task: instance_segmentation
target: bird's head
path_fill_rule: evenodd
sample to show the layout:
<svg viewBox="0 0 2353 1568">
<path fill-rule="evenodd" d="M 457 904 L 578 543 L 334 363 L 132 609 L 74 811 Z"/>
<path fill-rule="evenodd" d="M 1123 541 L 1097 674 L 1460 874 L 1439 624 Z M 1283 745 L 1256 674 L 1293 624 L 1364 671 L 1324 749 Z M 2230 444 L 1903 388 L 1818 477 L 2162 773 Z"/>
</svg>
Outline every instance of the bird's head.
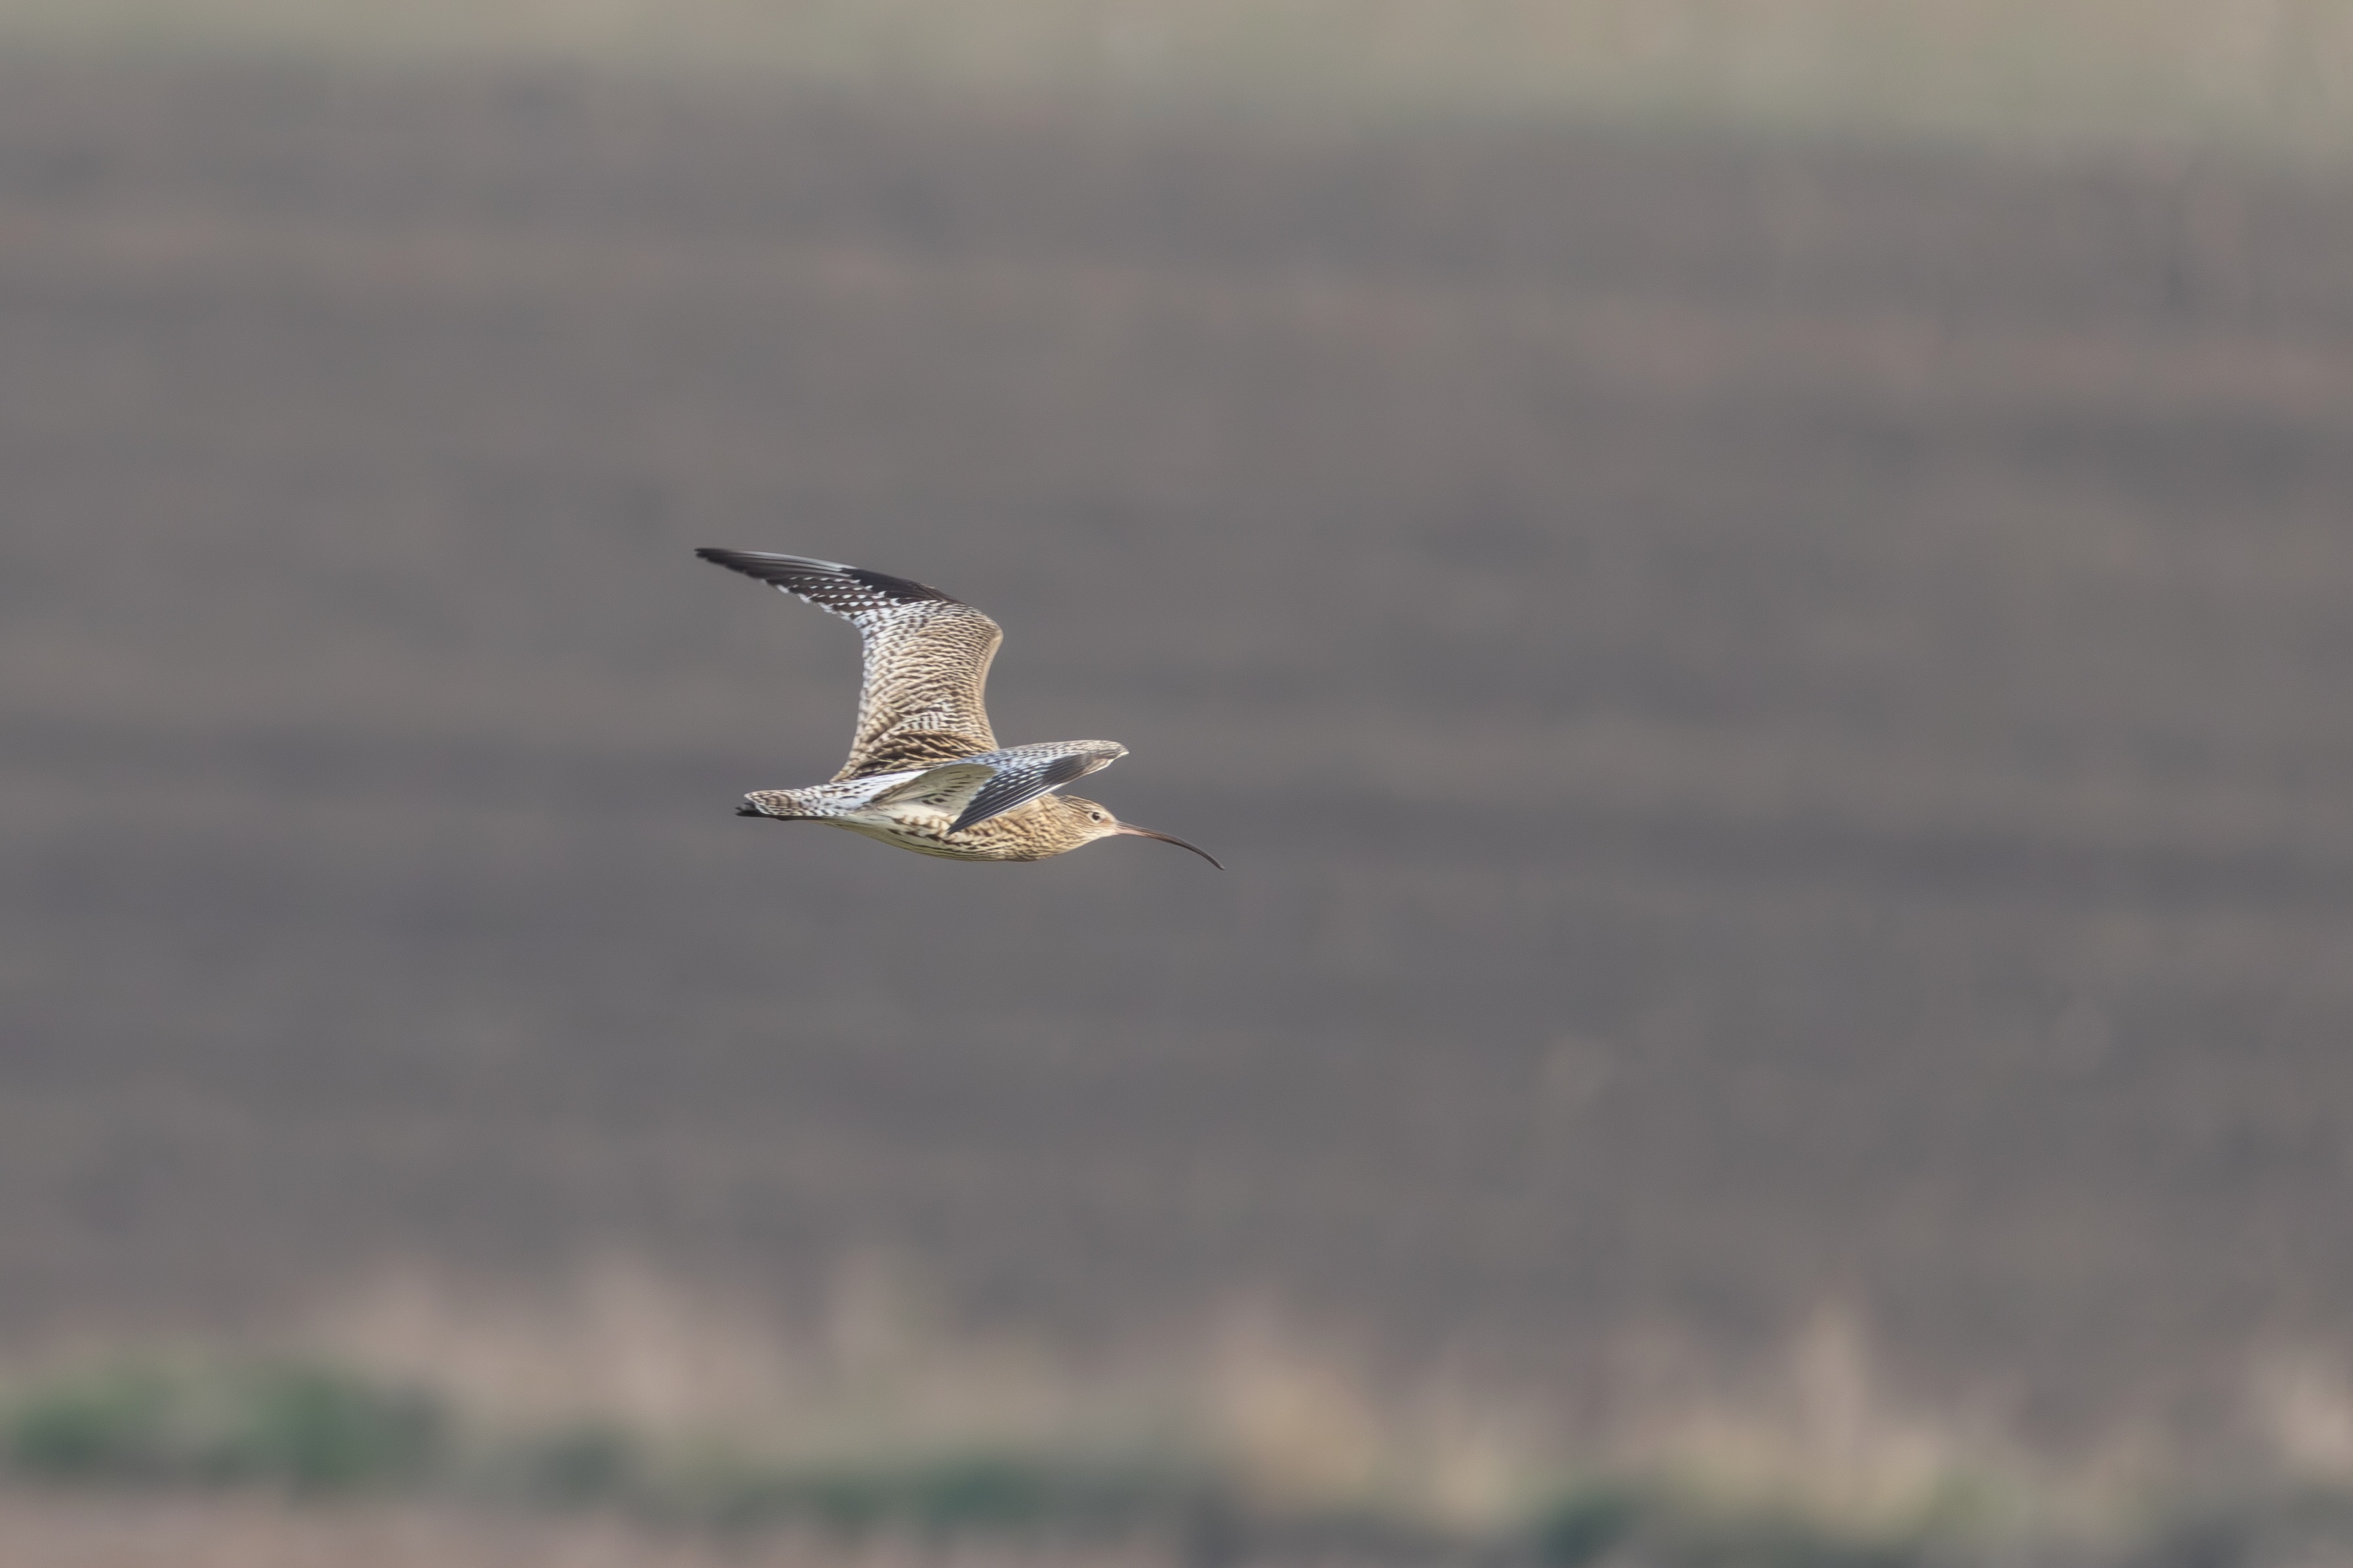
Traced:
<svg viewBox="0 0 2353 1568">
<path fill-rule="evenodd" d="M 1179 838 L 1121 822 L 1107 807 L 1094 802 L 1065 795 L 1047 797 L 1058 803 L 1066 816 L 1082 833 L 1082 843 L 1118 835 L 1144 837 L 1175 844 L 1200 856 L 1220 869 L 1222 865 L 1205 851 Z"/>
</svg>

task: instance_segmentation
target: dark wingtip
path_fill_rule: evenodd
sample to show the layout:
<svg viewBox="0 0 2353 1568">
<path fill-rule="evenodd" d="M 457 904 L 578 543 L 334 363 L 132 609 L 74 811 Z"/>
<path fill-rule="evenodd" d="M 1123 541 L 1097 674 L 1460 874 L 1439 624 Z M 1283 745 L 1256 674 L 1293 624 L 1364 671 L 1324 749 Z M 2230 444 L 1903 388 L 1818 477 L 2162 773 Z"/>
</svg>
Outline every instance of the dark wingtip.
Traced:
<svg viewBox="0 0 2353 1568">
<path fill-rule="evenodd" d="M 694 552 L 698 558 L 712 563 L 753 575 L 762 575 L 762 568 L 789 563 L 809 568 L 830 566 L 834 564 L 791 557 L 781 557 L 774 554 L 720 547 L 698 547 Z"/>
<path fill-rule="evenodd" d="M 825 597 L 825 584 L 849 582 L 892 601 L 961 604 L 954 596 L 924 584 L 844 563 L 770 552 L 754 552 L 718 547 L 698 547 L 694 552 L 700 559 L 745 574 L 840 612 L 841 608 Z"/>
<path fill-rule="evenodd" d="M 756 817 L 765 815 L 754 806 L 747 802 L 738 804 L 734 810 L 734 815 L 740 817 Z"/>
</svg>

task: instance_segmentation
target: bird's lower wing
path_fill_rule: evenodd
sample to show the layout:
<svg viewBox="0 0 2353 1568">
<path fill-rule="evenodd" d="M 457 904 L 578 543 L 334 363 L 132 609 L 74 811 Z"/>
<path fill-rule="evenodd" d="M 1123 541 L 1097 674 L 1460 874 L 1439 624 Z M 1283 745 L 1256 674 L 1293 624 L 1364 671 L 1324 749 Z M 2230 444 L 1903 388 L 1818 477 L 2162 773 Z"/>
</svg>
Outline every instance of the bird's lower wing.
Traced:
<svg viewBox="0 0 2353 1568">
<path fill-rule="evenodd" d="M 1076 750 L 1039 753 L 1025 748 L 1011 753 L 999 753 L 1011 759 L 976 792 L 952 825 L 951 832 L 959 832 L 1037 797 L 1060 788 L 1108 764 L 1118 754 L 1106 755 L 1092 751 Z"/>
<path fill-rule="evenodd" d="M 932 806 L 953 816 L 961 813 L 978 791 L 997 777 L 997 768 L 985 762 L 961 762 L 929 769 L 912 779 L 876 794 L 868 804 L 871 805 L 918 804 Z"/>
<path fill-rule="evenodd" d="M 875 795 L 871 805 L 923 803 L 955 816 L 950 831 L 957 833 L 1065 785 L 1108 764 L 1121 753 L 1119 749 L 1097 742 L 1066 745 L 1029 746 L 996 752 L 929 769 L 919 776 Z"/>
<path fill-rule="evenodd" d="M 707 548 L 696 552 L 702 558 L 760 580 L 849 620 L 861 634 L 864 668 L 857 724 L 849 756 L 836 779 L 866 777 L 992 751 L 996 743 L 984 707 L 987 672 L 1003 634 L 986 614 L 925 584 L 845 564 L 776 553 Z"/>
</svg>

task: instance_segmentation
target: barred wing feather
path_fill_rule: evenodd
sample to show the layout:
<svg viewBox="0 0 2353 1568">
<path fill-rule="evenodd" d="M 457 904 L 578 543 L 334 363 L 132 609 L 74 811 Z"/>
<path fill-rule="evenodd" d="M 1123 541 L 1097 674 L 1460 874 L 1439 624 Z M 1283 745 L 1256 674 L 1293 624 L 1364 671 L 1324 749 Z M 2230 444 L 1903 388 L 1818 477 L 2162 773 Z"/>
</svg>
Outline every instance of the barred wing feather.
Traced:
<svg viewBox="0 0 2353 1568">
<path fill-rule="evenodd" d="M 860 630 L 863 647 L 863 678 L 855 735 L 838 781 L 932 766 L 997 750 L 983 700 L 987 669 L 1003 635 L 996 623 L 982 612 L 925 584 L 845 564 L 777 553 L 705 548 L 696 552 L 701 558 L 763 581 L 850 621 Z"/>
</svg>

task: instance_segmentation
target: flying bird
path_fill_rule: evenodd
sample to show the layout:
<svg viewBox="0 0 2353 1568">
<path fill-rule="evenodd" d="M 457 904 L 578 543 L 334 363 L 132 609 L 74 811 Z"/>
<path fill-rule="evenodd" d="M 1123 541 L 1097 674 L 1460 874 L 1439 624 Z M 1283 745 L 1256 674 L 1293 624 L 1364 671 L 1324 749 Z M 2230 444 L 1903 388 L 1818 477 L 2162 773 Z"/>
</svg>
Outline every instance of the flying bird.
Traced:
<svg viewBox="0 0 2353 1568">
<path fill-rule="evenodd" d="M 1121 822 L 1106 806 L 1059 792 L 1128 753 L 1118 742 L 1091 740 L 998 748 L 983 705 L 987 673 L 1003 633 L 984 613 L 925 584 L 849 565 L 785 554 L 703 547 L 700 558 L 760 580 L 850 621 L 862 636 L 863 678 L 855 732 L 848 761 L 830 782 L 799 789 L 752 791 L 736 809 L 739 816 L 828 824 L 927 855 L 963 860 L 1029 861 L 1053 857 L 1103 837 L 1126 834 L 1175 843 L 1219 866 L 1212 856 L 1182 839 Z"/>
</svg>

